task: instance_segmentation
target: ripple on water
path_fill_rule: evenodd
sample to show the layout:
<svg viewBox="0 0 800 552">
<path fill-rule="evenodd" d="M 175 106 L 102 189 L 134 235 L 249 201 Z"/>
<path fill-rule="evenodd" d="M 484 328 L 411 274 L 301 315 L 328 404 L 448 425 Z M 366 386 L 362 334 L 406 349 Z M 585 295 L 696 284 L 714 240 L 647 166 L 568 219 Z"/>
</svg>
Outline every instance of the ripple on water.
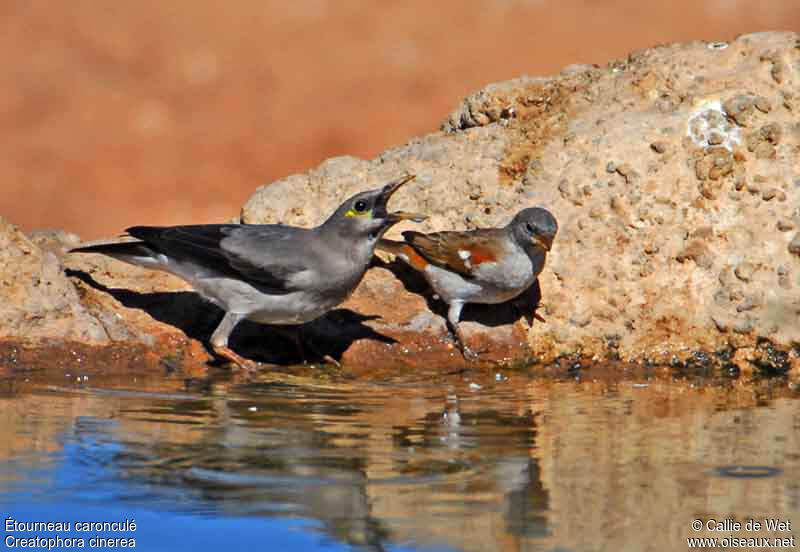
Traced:
<svg viewBox="0 0 800 552">
<path fill-rule="evenodd" d="M 760 512 L 788 517 L 798 510 L 800 492 L 794 482 L 800 474 L 800 416 L 796 397 L 784 380 L 762 382 L 678 372 L 667 375 L 601 372 L 583 366 L 579 372 L 534 377 L 523 371 L 475 371 L 432 378 L 395 375 L 384 380 L 331 382 L 300 380 L 184 382 L 178 378 L 127 386 L 92 387 L 49 382 L 0 400 L 3 434 L 0 503 L 74 509 L 87 504 L 158 513 L 159 525 L 204 533 L 208 520 L 292 519 L 307 520 L 306 530 L 325 537 L 310 548 L 333 542 L 350 546 L 431 548 L 444 546 L 462 550 L 573 549 L 646 549 L 654 542 L 680 549 L 680 536 L 687 532 L 683 517 L 663 512 L 707 512 L 714 515 Z M 237 537 L 266 538 L 257 528 Z M 632 526 L 643 529 L 633 533 L 622 529 Z"/>
</svg>

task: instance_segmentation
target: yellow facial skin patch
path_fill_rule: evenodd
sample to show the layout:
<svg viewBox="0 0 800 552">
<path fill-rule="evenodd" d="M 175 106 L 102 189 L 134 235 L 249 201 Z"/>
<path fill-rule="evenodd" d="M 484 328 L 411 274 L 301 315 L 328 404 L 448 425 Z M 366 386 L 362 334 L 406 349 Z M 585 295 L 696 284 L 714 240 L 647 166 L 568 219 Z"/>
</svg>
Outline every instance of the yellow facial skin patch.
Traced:
<svg viewBox="0 0 800 552">
<path fill-rule="evenodd" d="M 370 210 L 362 212 L 358 212 L 353 209 L 349 209 L 345 214 L 346 217 L 356 217 L 369 216 L 371 219 L 372 213 L 372 211 Z"/>
</svg>

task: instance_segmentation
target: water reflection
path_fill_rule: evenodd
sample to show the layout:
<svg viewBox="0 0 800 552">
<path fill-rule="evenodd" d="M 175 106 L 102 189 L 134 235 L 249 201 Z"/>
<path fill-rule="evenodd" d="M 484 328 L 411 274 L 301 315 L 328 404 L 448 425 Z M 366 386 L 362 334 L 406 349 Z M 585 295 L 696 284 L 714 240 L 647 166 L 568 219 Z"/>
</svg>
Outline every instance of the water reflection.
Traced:
<svg viewBox="0 0 800 552">
<path fill-rule="evenodd" d="M 23 496 L 55 506 L 77 500 L 160 512 L 161 522 L 169 526 L 172 515 L 191 516 L 200 534 L 208 518 L 252 519 L 271 518 L 310 520 L 319 548 L 332 545 L 379 550 L 394 546 L 467 550 L 532 550 L 683 549 L 692 533 L 688 524 L 695 518 L 791 517 L 798 511 L 799 403 L 784 381 L 696 380 L 632 376 L 592 377 L 591 372 L 567 379 L 480 370 L 447 376 L 377 375 L 372 381 L 328 381 L 269 374 L 259 381 L 239 381 L 226 377 L 186 381 L 176 376 L 117 380 L 93 377 L 91 386 L 46 376 L 0 396 L 0 457 L 6 461 L 0 472 L 0 506 Z M 734 466 L 759 467 L 760 477 L 724 477 L 721 472 Z"/>
</svg>

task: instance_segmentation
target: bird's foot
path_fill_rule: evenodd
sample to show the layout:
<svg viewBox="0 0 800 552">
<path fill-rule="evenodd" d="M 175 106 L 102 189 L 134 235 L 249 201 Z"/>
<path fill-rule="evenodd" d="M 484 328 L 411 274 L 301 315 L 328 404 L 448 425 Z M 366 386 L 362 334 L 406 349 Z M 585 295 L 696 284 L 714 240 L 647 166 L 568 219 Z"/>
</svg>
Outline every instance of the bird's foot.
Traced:
<svg viewBox="0 0 800 552">
<path fill-rule="evenodd" d="M 334 365 L 338 368 L 341 368 L 341 363 L 329 355 L 325 354 L 326 355 L 322 355 L 322 358 L 325 363 Z"/>
<path fill-rule="evenodd" d="M 488 352 L 488 349 L 475 350 L 471 349 L 467 344 L 466 346 L 466 341 L 459 331 L 455 336 L 455 341 L 465 360 L 473 362 L 480 360 L 480 355 Z"/>
<path fill-rule="evenodd" d="M 331 364 L 337 367 L 337 368 L 341 368 L 341 364 L 336 360 L 328 354 L 321 352 L 308 337 L 304 341 L 305 346 L 312 354 L 318 358 L 322 359 L 324 364 Z M 304 363 L 307 363 L 306 358 L 303 354 Z"/>
<path fill-rule="evenodd" d="M 514 307 L 516 310 L 518 316 L 522 316 L 526 321 L 529 328 L 533 326 L 533 321 L 536 320 L 542 323 L 546 323 L 546 320 L 540 315 L 535 311 L 543 305 L 538 305 L 532 310 L 528 310 L 524 308 L 521 304 L 514 303 Z"/>
<path fill-rule="evenodd" d="M 473 362 L 479 360 L 479 352 L 474 351 L 464 344 L 461 348 L 462 355 L 465 360 Z"/>
<path fill-rule="evenodd" d="M 322 359 L 324 364 L 330 364 L 336 366 L 337 368 L 341 368 L 341 364 L 335 359 L 328 354 L 321 352 L 308 337 L 304 341 L 305 346 L 312 354 L 318 358 Z M 308 363 L 304 352 L 302 356 L 304 364 Z M 301 348 L 302 351 L 302 345 Z"/>
<path fill-rule="evenodd" d="M 542 323 L 546 323 L 546 320 L 542 316 L 537 313 L 537 310 L 543 309 L 548 312 L 547 306 L 543 302 L 539 301 L 534 308 L 530 315 L 531 319 L 535 319 Z M 531 324 L 532 326 L 532 321 Z"/>
<path fill-rule="evenodd" d="M 256 371 L 260 367 L 259 363 L 242 357 L 226 346 L 221 347 L 213 347 L 214 353 L 230 362 L 245 371 Z"/>
<path fill-rule="evenodd" d="M 533 326 L 533 321 L 536 320 L 542 323 L 546 323 L 546 321 L 542 316 L 535 312 L 532 312 L 526 315 L 526 320 L 528 323 L 528 327 Z"/>
<path fill-rule="evenodd" d="M 482 360 L 481 356 L 489 352 L 489 348 L 483 348 L 478 350 L 474 350 L 466 346 L 461 348 L 462 354 L 465 360 L 472 361 L 477 361 L 481 360 L 484 362 L 487 362 L 487 360 Z"/>
</svg>

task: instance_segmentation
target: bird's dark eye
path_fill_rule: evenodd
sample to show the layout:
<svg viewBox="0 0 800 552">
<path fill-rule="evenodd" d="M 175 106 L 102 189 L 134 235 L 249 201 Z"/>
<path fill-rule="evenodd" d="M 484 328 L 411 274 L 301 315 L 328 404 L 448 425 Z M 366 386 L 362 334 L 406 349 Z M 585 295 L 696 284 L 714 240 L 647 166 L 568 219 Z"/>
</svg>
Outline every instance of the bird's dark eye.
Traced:
<svg viewBox="0 0 800 552">
<path fill-rule="evenodd" d="M 354 208 L 356 212 L 362 212 L 366 211 L 367 207 L 367 206 L 366 202 L 362 200 L 358 200 L 354 205 Z"/>
<path fill-rule="evenodd" d="M 526 231 L 527 229 L 528 233 L 533 234 L 535 233 L 535 231 L 533 227 L 530 223 L 526 223 Z"/>
</svg>

